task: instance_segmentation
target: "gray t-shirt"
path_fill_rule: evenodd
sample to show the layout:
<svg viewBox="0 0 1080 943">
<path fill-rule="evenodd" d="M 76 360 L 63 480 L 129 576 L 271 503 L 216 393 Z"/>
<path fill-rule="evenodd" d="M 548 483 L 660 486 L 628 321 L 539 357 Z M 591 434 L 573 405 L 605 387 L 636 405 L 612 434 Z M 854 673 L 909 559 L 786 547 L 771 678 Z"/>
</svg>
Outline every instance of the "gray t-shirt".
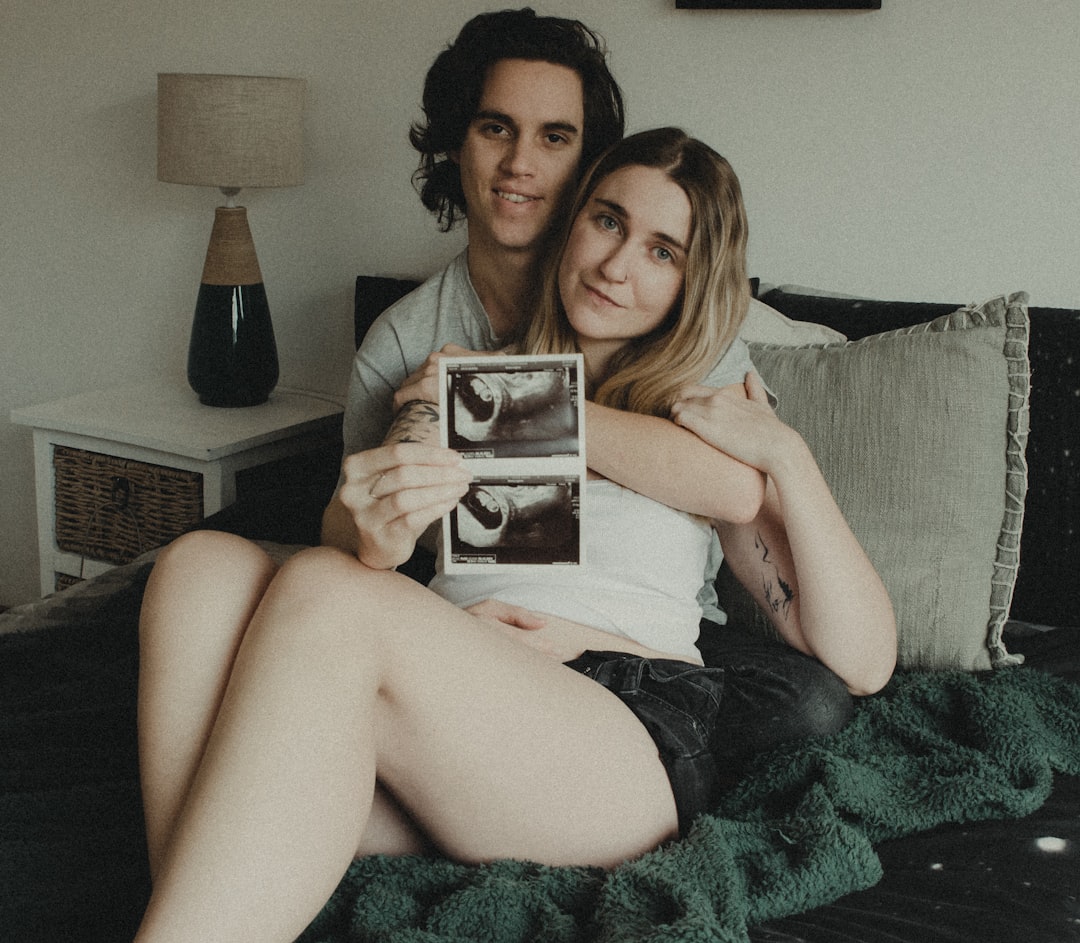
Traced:
<svg viewBox="0 0 1080 943">
<path fill-rule="evenodd" d="M 445 269 L 431 277 L 380 315 L 368 331 L 354 359 L 349 385 L 343 430 L 345 454 L 351 454 L 380 446 L 393 420 L 393 394 L 430 354 L 451 342 L 471 350 L 493 350 L 500 346 L 499 338 L 494 336 L 489 319 L 469 279 L 466 255 L 464 251 L 450 262 Z"/>
<path fill-rule="evenodd" d="M 345 455 L 380 446 L 393 419 L 393 396 L 404 380 L 418 368 L 431 353 L 451 343 L 473 350 L 494 350 L 501 346 L 501 340 L 493 334 L 490 321 L 472 285 L 467 268 L 467 255 L 464 250 L 445 267 L 381 314 L 368 331 L 353 361 L 343 427 Z M 747 372 L 754 370 L 746 344 L 738 337 L 702 383 L 716 388 L 742 383 Z M 713 582 L 722 560 L 722 551 L 714 535 L 699 600 L 705 617 L 723 624 L 727 618 L 718 606 Z"/>
</svg>

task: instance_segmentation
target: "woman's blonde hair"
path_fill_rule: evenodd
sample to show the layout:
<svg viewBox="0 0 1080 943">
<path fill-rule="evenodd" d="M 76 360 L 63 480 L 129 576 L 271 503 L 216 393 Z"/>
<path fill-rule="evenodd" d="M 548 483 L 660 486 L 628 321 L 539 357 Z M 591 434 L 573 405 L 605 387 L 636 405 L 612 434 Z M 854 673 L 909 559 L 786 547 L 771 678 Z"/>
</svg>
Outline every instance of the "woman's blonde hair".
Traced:
<svg viewBox="0 0 1080 943">
<path fill-rule="evenodd" d="M 612 359 L 607 377 L 596 378 L 599 385 L 589 397 L 601 405 L 666 417 L 681 387 L 702 381 L 736 337 L 749 305 L 750 291 L 746 268 L 747 222 L 739 182 L 729 163 L 712 149 L 677 128 L 662 128 L 636 133 L 609 147 L 585 174 L 547 264 L 534 315 L 525 326 L 521 349 L 527 353 L 564 353 L 577 351 L 576 339 L 565 314 L 559 293 L 558 270 L 575 220 L 603 179 L 627 165 L 660 169 L 686 193 L 693 211 L 683 288 L 668 317 L 655 331 L 630 341 Z"/>
</svg>

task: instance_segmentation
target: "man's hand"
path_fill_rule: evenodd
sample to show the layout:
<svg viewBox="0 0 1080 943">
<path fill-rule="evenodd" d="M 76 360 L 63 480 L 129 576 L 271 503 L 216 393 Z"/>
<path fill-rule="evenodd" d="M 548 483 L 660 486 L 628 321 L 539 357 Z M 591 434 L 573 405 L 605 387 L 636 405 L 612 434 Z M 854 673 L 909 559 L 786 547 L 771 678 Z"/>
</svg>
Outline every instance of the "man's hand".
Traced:
<svg viewBox="0 0 1080 943">
<path fill-rule="evenodd" d="M 418 443 L 400 442 L 348 456 L 342 464 L 344 478 L 337 497 L 351 516 L 358 534 L 357 556 L 362 563 L 374 569 L 391 569 L 409 560 L 420 534 L 432 523 L 451 510 L 466 492 L 472 476 L 463 466 L 460 456 L 452 450 Z"/>
<path fill-rule="evenodd" d="M 455 344 L 447 344 L 439 351 L 429 355 L 420 367 L 404 380 L 402 385 L 394 395 L 393 405 L 395 413 L 408 403 L 419 400 L 430 403 L 440 402 L 438 381 L 439 371 L 439 361 L 444 357 L 493 356 L 493 351 L 473 351 Z"/>
</svg>

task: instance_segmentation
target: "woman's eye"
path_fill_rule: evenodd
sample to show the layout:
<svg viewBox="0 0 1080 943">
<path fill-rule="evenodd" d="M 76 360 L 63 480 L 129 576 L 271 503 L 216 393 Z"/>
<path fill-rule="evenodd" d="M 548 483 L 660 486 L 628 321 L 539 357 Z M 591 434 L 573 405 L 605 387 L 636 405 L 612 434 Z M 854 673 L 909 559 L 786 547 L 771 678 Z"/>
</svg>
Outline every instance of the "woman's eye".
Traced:
<svg viewBox="0 0 1080 943">
<path fill-rule="evenodd" d="M 619 225 L 617 220 L 613 217 L 607 214 L 600 214 L 597 218 L 598 223 L 601 228 L 608 231 L 618 231 Z"/>
<path fill-rule="evenodd" d="M 674 255 L 668 248 L 661 246 L 654 249 L 655 257 L 662 262 L 667 262 L 674 261 Z"/>
</svg>

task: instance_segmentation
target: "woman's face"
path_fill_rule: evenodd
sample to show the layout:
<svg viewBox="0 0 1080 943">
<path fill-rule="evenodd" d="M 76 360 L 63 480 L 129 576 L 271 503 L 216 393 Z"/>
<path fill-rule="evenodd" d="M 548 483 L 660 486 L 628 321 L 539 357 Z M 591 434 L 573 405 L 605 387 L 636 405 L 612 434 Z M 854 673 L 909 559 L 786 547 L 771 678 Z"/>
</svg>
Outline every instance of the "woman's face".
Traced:
<svg viewBox="0 0 1080 943">
<path fill-rule="evenodd" d="M 570 324 L 593 375 L 598 373 L 611 355 L 629 340 L 649 333 L 665 320 L 682 290 L 692 217 L 690 202 L 684 190 L 659 169 L 629 165 L 610 174 L 596 188 L 574 222 L 558 271 L 559 293 Z"/>
</svg>

